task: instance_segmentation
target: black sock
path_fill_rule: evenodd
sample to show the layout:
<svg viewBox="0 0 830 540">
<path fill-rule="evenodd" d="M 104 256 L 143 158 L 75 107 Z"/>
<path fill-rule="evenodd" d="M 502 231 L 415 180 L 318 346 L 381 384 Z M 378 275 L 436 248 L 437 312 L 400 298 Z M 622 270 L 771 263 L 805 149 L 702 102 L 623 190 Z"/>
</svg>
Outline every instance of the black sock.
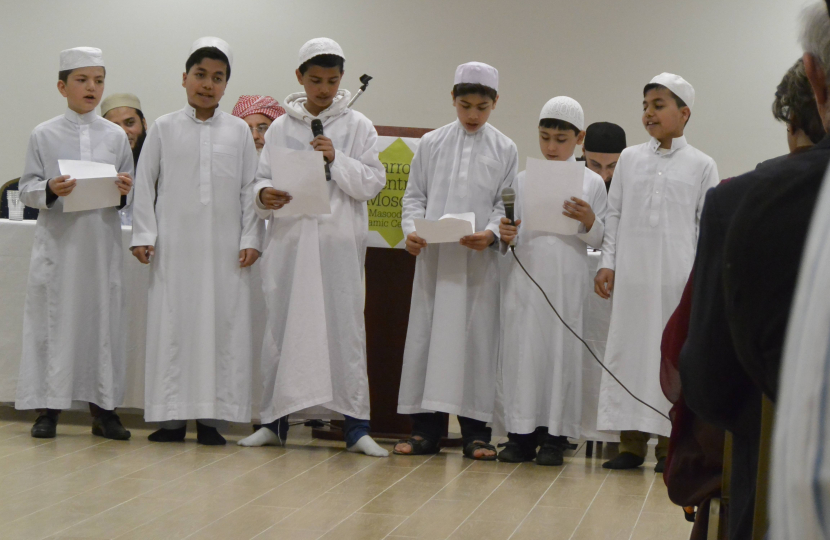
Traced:
<svg viewBox="0 0 830 540">
<path fill-rule="evenodd" d="M 197 442 L 204 445 L 225 445 L 227 440 L 220 434 L 216 428 L 208 426 L 197 421 Z"/>
<path fill-rule="evenodd" d="M 180 442 L 184 441 L 186 433 L 186 426 L 180 427 L 182 428 L 168 429 L 161 428 L 148 436 L 148 440 L 155 442 Z"/>
</svg>

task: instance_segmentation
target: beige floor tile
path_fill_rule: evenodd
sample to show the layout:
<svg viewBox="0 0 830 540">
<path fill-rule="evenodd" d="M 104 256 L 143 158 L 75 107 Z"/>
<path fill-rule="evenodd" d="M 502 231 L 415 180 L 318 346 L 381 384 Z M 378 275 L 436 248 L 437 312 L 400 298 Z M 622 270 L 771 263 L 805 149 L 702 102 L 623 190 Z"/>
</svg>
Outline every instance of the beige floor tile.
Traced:
<svg viewBox="0 0 830 540">
<path fill-rule="evenodd" d="M 669 499 L 666 485 L 660 476 L 654 483 L 648 495 L 643 511 L 654 513 L 666 513 L 676 515 L 682 512 L 681 507 L 676 505 Z"/>
<path fill-rule="evenodd" d="M 484 521 L 512 523 L 516 524 L 525 518 L 538 502 L 544 490 L 518 489 L 506 489 L 502 486 L 494 491 L 475 511 L 469 519 Z"/>
<path fill-rule="evenodd" d="M 685 521 L 681 511 L 678 507 L 676 514 L 643 512 L 640 516 L 632 535 L 631 540 L 683 540 L 688 539 L 692 528 L 692 524 Z"/>
<path fill-rule="evenodd" d="M 422 505 L 432 498 L 436 493 L 442 489 L 442 485 L 413 483 L 404 479 L 380 495 L 376 497 L 361 508 L 359 512 L 410 516 Z"/>
<path fill-rule="evenodd" d="M 222 455 L 213 453 L 205 453 L 185 452 L 146 467 L 127 476 L 134 478 L 142 478 L 164 480 L 169 481 L 199 469 L 217 461 L 222 459 Z"/>
<path fill-rule="evenodd" d="M 206 526 L 187 539 L 190 540 L 225 540 L 229 539 L 240 540 L 248 540 L 278 523 L 291 513 L 292 509 L 247 505 Z"/>
<path fill-rule="evenodd" d="M 211 489 L 217 487 L 201 481 L 194 481 L 186 475 L 172 481 L 166 482 L 147 493 L 146 496 L 153 498 L 184 502 L 192 501 L 203 496 Z"/>
<path fill-rule="evenodd" d="M 361 471 L 330 490 L 331 493 L 352 494 L 377 495 L 405 477 L 412 470 L 408 468 L 398 467 L 389 467 L 379 465 L 375 466 L 371 466 Z"/>
<path fill-rule="evenodd" d="M 465 522 L 449 536 L 449 540 L 507 540 L 513 532 L 515 528 L 515 524 L 503 522 L 483 521 L 474 521 L 470 520 Z"/>
<path fill-rule="evenodd" d="M 574 509 L 563 507 L 536 507 L 521 524 L 514 534 L 513 539 L 518 540 L 538 540 L 543 538 L 547 540 L 566 540 L 570 538 L 579 523 L 583 513 Z M 603 540 L 600 536 L 593 540 Z"/>
<path fill-rule="evenodd" d="M 132 530 L 156 516 L 170 511 L 170 501 L 159 500 L 146 497 L 136 497 L 123 502 L 105 511 L 91 516 L 86 520 L 60 532 L 60 536 L 81 536 L 96 540 L 104 540 L 115 538 Z"/>
<path fill-rule="evenodd" d="M 42 538 L 54 535 L 77 523 L 86 519 L 90 515 L 69 512 L 64 509 L 51 508 L 41 510 L 10 523 L 5 524 L 2 529 L 3 540 L 30 540 Z"/>
<path fill-rule="evenodd" d="M 320 531 L 296 529 L 287 529 L 278 524 L 263 532 L 255 538 L 258 540 L 316 540 L 321 537 L 324 533 Z"/>
<path fill-rule="evenodd" d="M 300 529 L 317 530 L 325 532 L 336 526 L 340 522 L 362 507 L 370 499 L 333 493 L 326 493 L 305 505 L 281 522 L 279 526 L 294 529 Z"/>
<path fill-rule="evenodd" d="M 622 496 L 622 500 L 616 501 L 611 501 L 604 505 L 593 504 L 585 514 L 583 519 L 573 536 L 573 540 L 628 540 L 641 510 L 643 499 L 629 496 Z"/>
<path fill-rule="evenodd" d="M 326 540 L 381 540 L 405 520 L 406 516 L 354 513 L 326 533 L 322 538 Z"/>
<path fill-rule="evenodd" d="M 563 507 L 581 509 L 587 509 L 598 494 L 602 485 L 603 478 L 596 478 L 582 479 L 570 477 L 558 478 L 549 488 L 539 502 L 539 506 Z"/>
<path fill-rule="evenodd" d="M 506 480 L 507 475 L 499 473 L 488 473 L 472 472 L 466 470 L 450 482 L 434 497 L 439 500 L 463 500 L 480 502 L 484 500 L 500 485 Z"/>
<path fill-rule="evenodd" d="M 202 529 L 205 525 L 220 519 L 238 508 L 228 507 L 220 503 L 211 502 L 198 498 L 183 504 L 170 500 L 154 499 L 168 506 L 164 511 L 153 516 L 148 516 L 146 521 L 117 539 L 119 540 L 180 540 Z"/>
<path fill-rule="evenodd" d="M 72 497 L 76 494 L 72 492 L 61 492 L 46 488 L 41 487 L 37 487 L 10 497 L 4 497 L 0 506 L 0 528 L 4 524 L 21 518 L 38 511 L 39 509 L 53 505 Z"/>
<path fill-rule="evenodd" d="M 447 538 L 475 509 L 478 503 L 472 501 L 436 500 L 431 500 L 414 513 L 393 531 L 393 535 L 428 539 Z"/>
</svg>

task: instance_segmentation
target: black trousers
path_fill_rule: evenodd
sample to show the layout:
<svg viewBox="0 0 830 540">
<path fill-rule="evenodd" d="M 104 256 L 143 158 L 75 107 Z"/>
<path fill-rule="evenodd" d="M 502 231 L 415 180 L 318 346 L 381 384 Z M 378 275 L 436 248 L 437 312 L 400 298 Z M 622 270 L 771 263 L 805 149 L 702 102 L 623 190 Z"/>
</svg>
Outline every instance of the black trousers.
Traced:
<svg viewBox="0 0 830 540">
<path fill-rule="evenodd" d="M 422 437 L 426 440 L 433 442 L 440 441 L 443 433 L 444 423 L 447 413 L 435 412 L 433 413 L 423 413 L 411 414 L 410 417 L 412 424 L 412 435 Z M 485 422 L 465 417 L 458 416 L 461 432 L 463 442 L 465 446 L 474 441 L 481 441 L 489 444 L 491 438 L 491 428 L 487 426 Z"/>
</svg>

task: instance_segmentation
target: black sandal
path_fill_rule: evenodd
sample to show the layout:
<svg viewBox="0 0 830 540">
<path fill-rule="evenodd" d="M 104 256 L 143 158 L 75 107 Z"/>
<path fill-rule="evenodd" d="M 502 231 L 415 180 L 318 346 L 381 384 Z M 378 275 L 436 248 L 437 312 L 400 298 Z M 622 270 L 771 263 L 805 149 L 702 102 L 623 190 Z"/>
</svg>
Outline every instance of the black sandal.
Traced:
<svg viewBox="0 0 830 540">
<path fill-rule="evenodd" d="M 440 453 L 440 444 L 437 442 L 428 441 L 427 439 L 416 439 L 413 437 L 409 437 L 411 438 L 399 440 L 396 445 L 405 443 L 410 445 L 412 451 L 408 453 L 399 452 L 393 449 L 393 453 L 397 455 L 404 455 L 408 456 L 417 455 L 428 455 Z"/>
<path fill-rule="evenodd" d="M 496 449 L 493 445 L 479 441 L 474 441 L 464 446 L 463 453 L 468 458 L 481 461 L 493 461 L 497 460 Z M 482 449 L 493 451 L 495 453 L 490 456 L 475 457 L 475 451 Z"/>
</svg>

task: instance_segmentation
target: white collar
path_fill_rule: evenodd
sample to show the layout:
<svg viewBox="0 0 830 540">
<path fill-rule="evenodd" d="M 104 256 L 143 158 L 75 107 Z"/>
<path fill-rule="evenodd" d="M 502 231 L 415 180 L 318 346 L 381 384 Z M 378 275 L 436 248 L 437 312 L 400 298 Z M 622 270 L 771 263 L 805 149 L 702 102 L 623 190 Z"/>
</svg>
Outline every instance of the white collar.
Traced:
<svg viewBox="0 0 830 540">
<path fill-rule="evenodd" d="M 663 155 L 669 155 L 682 148 L 688 145 L 685 136 L 680 136 L 682 137 L 672 139 L 672 144 L 670 150 Z M 655 138 L 653 136 L 649 142 L 649 147 L 653 153 L 658 153 L 661 145 L 661 143 Z"/>
<path fill-rule="evenodd" d="M 186 115 L 198 123 L 209 123 L 216 118 L 221 114 L 221 112 L 218 107 L 214 111 L 213 117 L 203 121 L 197 118 L 195 109 L 188 103 L 183 110 Z"/>
<path fill-rule="evenodd" d="M 466 135 L 473 137 L 482 133 L 485 129 L 488 126 L 489 122 L 485 122 L 479 129 L 472 133 L 468 132 L 461 122 L 457 117 L 455 123 L 460 131 Z"/>
<path fill-rule="evenodd" d="M 97 115 L 94 110 L 88 113 L 82 115 L 76 112 L 69 108 L 67 108 L 64 115 L 66 119 L 75 124 L 80 125 L 87 125 L 92 123 L 96 119 Z"/>
</svg>

